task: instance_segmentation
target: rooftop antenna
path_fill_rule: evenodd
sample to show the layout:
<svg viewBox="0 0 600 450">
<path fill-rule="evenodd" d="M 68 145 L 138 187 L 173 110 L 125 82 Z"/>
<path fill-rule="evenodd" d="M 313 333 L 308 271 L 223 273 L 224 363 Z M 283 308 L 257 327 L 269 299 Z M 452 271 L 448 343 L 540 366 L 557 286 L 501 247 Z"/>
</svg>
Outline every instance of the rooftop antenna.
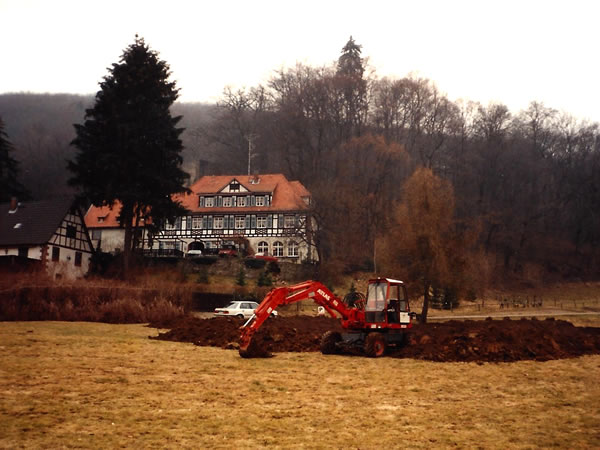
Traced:
<svg viewBox="0 0 600 450">
<path fill-rule="evenodd" d="M 251 167 L 252 151 L 254 148 L 254 140 L 259 137 L 259 135 L 254 133 L 252 133 L 248 135 L 247 134 L 246 138 L 248 141 L 248 176 L 252 175 L 251 174 Z"/>
</svg>

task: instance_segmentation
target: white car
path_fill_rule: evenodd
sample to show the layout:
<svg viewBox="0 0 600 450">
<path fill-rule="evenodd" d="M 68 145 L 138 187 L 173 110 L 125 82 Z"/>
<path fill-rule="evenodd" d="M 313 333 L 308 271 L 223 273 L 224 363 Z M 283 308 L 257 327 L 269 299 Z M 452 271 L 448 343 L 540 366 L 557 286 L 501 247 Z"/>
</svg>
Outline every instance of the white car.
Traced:
<svg viewBox="0 0 600 450">
<path fill-rule="evenodd" d="M 214 311 L 214 316 L 231 316 L 246 319 L 250 318 L 254 314 L 254 310 L 258 308 L 259 304 L 255 302 L 249 301 L 235 301 L 230 303 L 230 304 L 223 308 L 216 308 Z M 272 317 L 277 316 L 277 311 L 273 311 L 271 314 Z"/>
<path fill-rule="evenodd" d="M 192 250 L 188 250 L 186 254 L 186 258 L 197 258 L 202 256 L 203 255 L 202 250 L 196 249 L 190 249 Z"/>
</svg>

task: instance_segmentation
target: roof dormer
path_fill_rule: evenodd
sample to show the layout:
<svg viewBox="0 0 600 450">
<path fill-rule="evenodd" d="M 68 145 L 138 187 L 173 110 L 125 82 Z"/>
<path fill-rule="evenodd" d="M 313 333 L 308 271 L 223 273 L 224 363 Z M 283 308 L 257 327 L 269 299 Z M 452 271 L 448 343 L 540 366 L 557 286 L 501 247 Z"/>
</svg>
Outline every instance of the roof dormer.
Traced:
<svg viewBox="0 0 600 450">
<path fill-rule="evenodd" d="M 249 192 L 236 178 L 232 178 L 229 183 L 218 192 L 222 193 L 238 193 Z"/>
</svg>

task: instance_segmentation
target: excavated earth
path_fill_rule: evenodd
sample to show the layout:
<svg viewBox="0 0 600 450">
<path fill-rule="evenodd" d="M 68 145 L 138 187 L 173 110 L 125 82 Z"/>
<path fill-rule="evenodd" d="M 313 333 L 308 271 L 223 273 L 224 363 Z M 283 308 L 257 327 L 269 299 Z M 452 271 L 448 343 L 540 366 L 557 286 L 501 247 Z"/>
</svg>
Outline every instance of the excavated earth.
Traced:
<svg viewBox="0 0 600 450">
<path fill-rule="evenodd" d="M 387 354 L 391 357 L 421 359 L 435 361 L 508 362 L 523 360 L 535 360 L 542 361 L 576 357 L 588 354 L 600 354 L 600 328 L 586 327 L 576 327 L 569 322 L 551 319 L 493 320 L 489 318 L 482 321 L 451 321 L 438 323 L 416 324 L 409 332 L 408 344 L 401 348 L 390 348 Z M 339 321 L 328 317 L 294 316 L 268 319 L 253 338 L 255 345 L 264 351 L 263 355 L 273 352 L 302 352 L 319 351 L 321 335 L 329 330 L 342 331 Z M 211 346 L 232 349 L 238 348 L 239 328 L 243 322 L 235 318 L 221 317 L 202 319 L 187 316 L 170 322 L 149 324 L 151 327 L 171 329 L 152 339 L 194 343 L 200 346 Z"/>
</svg>

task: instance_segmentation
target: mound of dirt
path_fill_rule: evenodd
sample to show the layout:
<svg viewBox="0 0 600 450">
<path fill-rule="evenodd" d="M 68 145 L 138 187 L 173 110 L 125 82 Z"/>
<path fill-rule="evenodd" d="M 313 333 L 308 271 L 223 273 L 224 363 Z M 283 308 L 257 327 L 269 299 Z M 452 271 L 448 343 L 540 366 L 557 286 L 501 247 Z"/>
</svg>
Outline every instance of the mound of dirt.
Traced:
<svg viewBox="0 0 600 450">
<path fill-rule="evenodd" d="M 409 345 L 395 352 L 394 356 L 437 361 L 489 361 L 493 362 L 527 360 L 535 360 L 542 361 L 575 357 L 587 354 L 600 354 L 600 328 L 592 328 L 576 327 L 569 322 L 551 319 L 541 320 L 532 319 L 508 320 L 494 320 L 488 319 L 483 321 L 453 321 L 414 326 L 409 338 Z"/>
<path fill-rule="evenodd" d="M 253 338 L 256 344 L 268 352 L 296 352 L 319 351 L 321 335 L 330 330 L 342 331 L 339 321 L 328 317 L 292 316 L 290 317 L 279 317 L 265 321 Z M 224 348 L 238 348 L 238 342 L 242 320 L 232 317 L 216 317 L 208 319 L 200 319 L 187 316 L 177 320 L 164 323 L 151 323 L 149 327 L 162 328 L 170 328 L 169 332 L 161 333 L 153 339 L 183 342 L 190 342 L 200 346 L 212 346 Z"/>
<path fill-rule="evenodd" d="M 493 362 L 527 360 L 543 361 L 555 359 L 576 357 L 587 354 L 600 354 L 600 328 L 576 327 L 569 322 L 551 319 L 541 321 L 533 319 L 508 320 L 488 320 L 482 321 L 452 321 L 439 323 L 417 324 L 409 332 L 409 344 L 399 349 L 390 349 L 388 356 L 439 361 L 460 361 Z M 296 352 L 319 351 L 321 335 L 330 330 L 342 331 L 339 321 L 328 317 L 292 316 L 267 320 L 253 338 L 254 342 L 267 352 Z M 238 348 L 239 328 L 243 322 L 235 318 L 221 317 L 206 319 L 185 317 L 167 324 L 154 323 L 149 326 L 160 328 L 171 328 L 168 332 L 159 334 L 155 339 L 192 343 L 202 346 L 212 346 L 231 349 Z"/>
</svg>

